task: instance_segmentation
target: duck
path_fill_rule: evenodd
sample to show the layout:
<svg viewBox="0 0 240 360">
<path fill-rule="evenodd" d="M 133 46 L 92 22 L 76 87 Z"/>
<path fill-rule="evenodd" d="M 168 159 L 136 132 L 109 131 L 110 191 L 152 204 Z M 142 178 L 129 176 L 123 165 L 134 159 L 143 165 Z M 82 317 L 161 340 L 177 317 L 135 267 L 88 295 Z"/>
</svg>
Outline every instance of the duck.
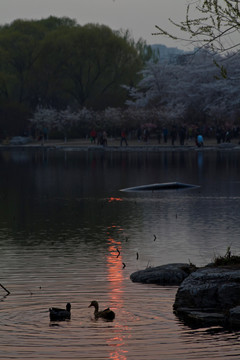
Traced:
<svg viewBox="0 0 240 360">
<path fill-rule="evenodd" d="M 94 315 L 96 319 L 101 318 L 105 319 L 106 320 L 114 320 L 115 316 L 115 313 L 111 310 L 108 308 L 104 310 L 100 311 L 99 310 L 99 306 L 98 302 L 94 300 L 95 301 L 92 301 L 88 307 L 92 307 L 93 306 L 95 308 Z"/>
<path fill-rule="evenodd" d="M 66 304 L 66 309 L 56 308 L 55 307 L 49 308 L 49 311 L 50 321 L 63 321 L 67 319 L 69 319 L 70 321 L 71 315 L 71 304 L 69 303 Z"/>
</svg>

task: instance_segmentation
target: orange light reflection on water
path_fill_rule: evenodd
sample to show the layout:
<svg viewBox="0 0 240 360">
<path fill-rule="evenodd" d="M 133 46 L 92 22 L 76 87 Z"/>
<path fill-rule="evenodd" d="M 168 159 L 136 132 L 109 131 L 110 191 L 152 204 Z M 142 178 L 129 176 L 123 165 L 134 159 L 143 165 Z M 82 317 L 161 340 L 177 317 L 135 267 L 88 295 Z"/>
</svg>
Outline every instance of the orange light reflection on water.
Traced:
<svg viewBox="0 0 240 360">
<path fill-rule="evenodd" d="M 107 199 L 109 203 L 112 202 L 117 201 L 115 202 L 123 201 L 123 199 L 121 198 L 111 197 Z"/>
<path fill-rule="evenodd" d="M 114 305 L 114 310 L 116 313 L 116 322 L 117 320 L 117 314 L 121 312 L 121 308 L 123 307 L 123 278 L 122 259 L 122 255 L 121 253 L 122 249 L 121 242 L 111 237 L 107 239 L 109 244 L 108 249 L 107 260 L 108 274 L 107 278 L 108 278 L 110 289 L 110 294 L 111 300 Z M 108 341 L 108 346 L 114 347 L 114 351 L 109 354 L 109 359 L 114 360 L 127 360 L 127 357 L 125 355 L 128 351 L 124 349 L 125 342 L 124 341 L 124 332 L 127 330 L 126 327 L 118 323 L 115 324 L 113 337 Z"/>
<path fill-rule="evenodd" d="M 122 249 L 121 242 L 117 241 L 112 238 L 108 238 L 109 245 L 108 248 L 107 261 L 108 273 L 107 277 L 110 285 L 110 295 L 112 300 L 117 308 L 121 308 L 123 303 L 121 295 L 123 291 L 123 287 L 122 284 L 123 280 L 122 265 L 122 257 L 121 253 Z"/>
</svg>

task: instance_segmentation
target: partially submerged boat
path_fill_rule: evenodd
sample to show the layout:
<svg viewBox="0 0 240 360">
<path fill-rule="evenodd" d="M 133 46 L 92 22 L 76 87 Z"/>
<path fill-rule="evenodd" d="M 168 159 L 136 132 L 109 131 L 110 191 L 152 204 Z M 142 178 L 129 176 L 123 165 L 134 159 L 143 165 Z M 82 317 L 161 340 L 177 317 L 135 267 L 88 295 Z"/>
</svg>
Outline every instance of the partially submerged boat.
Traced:
<svg viewBox="0 0 240 360">
<path fill-rule="evenodd" d="M 169 190 L 180 189 L 195 188 L 200 186 L 196 185 L 195 185 L 177 182 L 169 182 L 167 183 L 160 183 L 145 185 L 138 186 L 122 189 L 120 190 L 123 191 L 127 192 L 136 191 L 152 191 Z"/>
</svg>

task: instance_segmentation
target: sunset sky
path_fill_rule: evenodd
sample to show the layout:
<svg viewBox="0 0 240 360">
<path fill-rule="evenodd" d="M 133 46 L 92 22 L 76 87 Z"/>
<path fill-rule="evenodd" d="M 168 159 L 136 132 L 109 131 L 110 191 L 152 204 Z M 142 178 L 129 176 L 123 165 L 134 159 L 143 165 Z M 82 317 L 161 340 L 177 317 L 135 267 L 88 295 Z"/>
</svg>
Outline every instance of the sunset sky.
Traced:
<svg viewBox="0 0 240 360">
<path fill-rule="evenodd" d="M 164 44 L 168 46 L 175 46 L 181 48 L 185 45 L 181 43 L 158 36 L 153 36 L 152 33 L 156 31 L 155 25 L 158 25 L 169 30 L 171 29 L 176 33 L 176 29 L 169 23 L 169 18 L 177 22 L 185 19 L 185 16 L 187 0 L 1 0 L 0 7 L 0 24 L 3 25 L 11 22 L 16 19 L 38 19 L 45 18 L 51 15 L 59 17 L 66 16 L 76 20 L 81 25 L 88 23 L 95 23 L 104 24 L 115 30 L 124 29 L 128 29 L 136 41 L 140 38 L 146 40 L 148 44 Z"/>
</svg>

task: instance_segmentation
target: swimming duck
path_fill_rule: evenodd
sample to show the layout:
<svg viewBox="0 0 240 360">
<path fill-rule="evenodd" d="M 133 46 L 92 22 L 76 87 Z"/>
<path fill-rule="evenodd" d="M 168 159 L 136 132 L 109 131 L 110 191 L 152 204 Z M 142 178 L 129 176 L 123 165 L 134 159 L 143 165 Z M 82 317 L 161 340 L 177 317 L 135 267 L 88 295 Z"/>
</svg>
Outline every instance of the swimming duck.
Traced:
<svg viewBox="0 0 240 360">
<path fill-rule="evenodd" d="M 66 304 L 66 309 L 54 308 L 54 307 L 49 309 L 49 314 L 51 322 L 52 321 L 63 321 L 71 318 L 71 304 L 69 303 Z"/>
<path fill-rule="evenodd" d="M 92 301 L 90 305 L 87 307 L 89 307 L 93 306 L 95 309 L 94 314 L 96 319 L 101 318 L 108 320 L 113 320 L 115 317 L 115 313 L 111 310 L 108 308 L 102 311 L 99 311 L 99 305 L 97 301 Z"/>
</svg>

